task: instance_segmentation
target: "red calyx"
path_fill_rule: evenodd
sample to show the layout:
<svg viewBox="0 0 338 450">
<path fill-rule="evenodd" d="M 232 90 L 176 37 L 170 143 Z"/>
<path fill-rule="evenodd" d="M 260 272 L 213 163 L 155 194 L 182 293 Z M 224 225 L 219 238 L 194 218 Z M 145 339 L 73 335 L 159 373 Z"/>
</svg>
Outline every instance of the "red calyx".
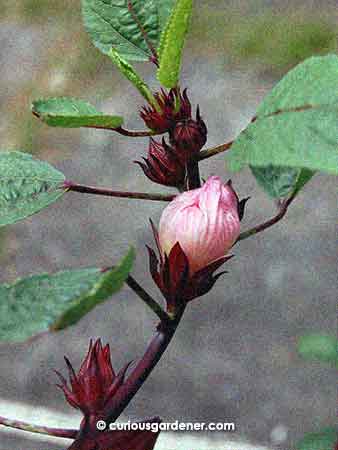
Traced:
<svg viewBox="0 0 338 450">
<path fill-rule="evenodd" d="M 129 363 L 116 375 L 111 364 L 109 343 L 103 348 L 100 338 L 93 344 L 90 340 L 90 347 L 77 375 L 69 361 L 65 356 L 65 360 L 69 371 L 70 388 L 67 381 L 60 373 L 56 371 L 62 383 L 58 385 L 63 391 L 67 401 L 73 407 L 81 410 L 85 416 L 96 415 L 100 413 L 120 388 L 124 381 L 125 376 Z"/>
<path fill-rule="evenodd" d="M 174 88 L 167 92 L 163 89 L 159 92 L 155 93 L 154 97 L 158 105 L 159 110 L 152 105 L 144 106 L 140 112 L 140 115 L 148 128 L 158 133 L 165 133 L 172 129 L 177 121 L 187 119 L 191 117 L 191 105 L 185 89 L 182 94 L 178 88 Z"/>
<path fill-rule="evenodd" d="M 176 123 L 175 127 L 170 132 L 170 142 L 175 148 L 175 149 L 182 162 L 187 162 L 194 154 L 198 153 L 205 144 L 207 139 L 207 128 L 200 115 L 199 108 L 197 106 L 196 116 L 196 120 L 190 119 L 192 118 L 182 120 Z"/>
<path fill-rule="evenodd" d="M 161 144 L 150 138 L 149 150 L 147 158 L 143 158 L 144 162 L 134 161 L 136 163 L 141 167 L 145 175 L 151 180 L 156 183 L 167 186 L 178 187 L 182 186 L 184 182 L 186 170 L 184 165 L 177 156 L 175 150 L 167 144 L 163 138 Z"/>
<path fill-rule="evenodd" d="M 150 272 L 155 283 L 161 291 L 167 302 L 167 313 L 174 314 L 182 302 L 188 302 L 209 292 L 219 277 L 226 272 L 224 271 L 214 275 L 216 270 L 234 255 L 224 256 L 214 261 L 192 275 L 189 272 L 189 262 L 178 241 L 171 250 L 169 256 L 162 256 L 161 249 L 159 243 L 157 231 L 151 220 L 152 227 L 160 258 L 158 259 L 154 250 L 148 246 Z"/>
</svg>

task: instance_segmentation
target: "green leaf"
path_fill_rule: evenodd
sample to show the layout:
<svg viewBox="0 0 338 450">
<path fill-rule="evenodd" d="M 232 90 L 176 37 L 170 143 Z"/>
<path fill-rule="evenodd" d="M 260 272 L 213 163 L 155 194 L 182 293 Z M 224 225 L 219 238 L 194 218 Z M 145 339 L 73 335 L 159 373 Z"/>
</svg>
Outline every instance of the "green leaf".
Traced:
<svg viewBox="0 0 338 450">
<path fill-rule="evenodd" d="M 299 174 L 296 184 L 294 186 L 294 195 L 297 195 L 305 185 L 311 179 L 315 173 L 315 172 L 308 169 L 302 169 Z"/>
<path fill-rule="evenodd" d="M 273 198 L 280 198 L 285 197 L 289 194 L 293 193 L 297 195 L 307 182 L 311 179 L 315 172 L 308 169 L 299 169 L 288 167 L 283 167 L 270 165 L 266 167 L 260 167 L 250 166 L 251 171 L 255 177 L 259 185 Z"/>
<path fill-rule="evenodd" d="M 313 359 L 338 365 L 338 339 L 334 336 L 322 334 L 312 334 L 303 336 L 299 339 L 297 347 L 299 352 L 301 356 L 307 359 L 313 360 Z"/>
<path fill-rule="evenodd" d="M 46 207 L 63 195 L 66 190 L 61 187 L 65 179 L 63 174 L 45 162 L 33 159 L 31 155 L 19 152 L 0 152 L 0 226 L 12 224 L 33 214 Z"/>
<path fill-rule="evenodd" d="M 309 58 L 304 61 L 288 72 L 284 78 L 278 83 L 264 99 L 257 112 L 257 117 L 261 117 L 270 114 L 274 114 L 280 110 L 294 109 L 308 107 L 319 107 L 325 105 L 336 106 L 338 101 L 338 92 L 337 88 L 338 72 L 338 55 L 329 55 Z"/>
<path fill-rule="evenodd" d="M 297 169 L 290 168 L 280 167 L 270 165 L 262 168 L 252 166 L 250 168 L 258 183 L 269 195 L 275 198 L 279 198 L 284 197 L 292 191 L 299 177 L 301 170 Z"/>
<path fill-rule="evenodd" d="M 255 122 L 242 132 L 226 156 L 231 170 L 239 170 L 246 162 L 252 166 L 265 167 L 269 165 L 305 168 L 315 171 L 319 170 L 338 175 L 338 153 L 337 149 L 338 123 L 338 105 L 335 107 L 326 107 L 300 112 L 291 112 L 269 117 Z"/>
<path fill-rule="evenodd" d="M 143 61 L 148 61 L 152 55 L 144 39 L 137 21 L 141 24 L 154 48 L 158 47 L 161 31 L 168 18 L 171 9 L 175 0 L 133 0 L 132 4 L 137 20 L 136 22 L 128 9 L 128 4 L 127 0 L 116 0 L 112 3 L 105 0 L 82 0 L 82 11 L 84 24 L 93 42 L 103 53 L 108 54 L 112 47 L 126 60 Z"/>
<path fill-rule="evenodd" d="M 333 427 L 328 427 L 318 432 L 307 433 L 301 441 L 296 444 L 296 450 L 335 450 L 335 445 L 338 439 L 338 434 L 337 430 Z"/>
<path fill-rule="evenodd" d="M 231 170 L 239 170 L 246 164 L 250 165 L 259 183 L 269 194 L 277 197 L 285 195 L 295 189 L 299 191 L 317 170 L 338 175 L 338 58 L 335 54 L 322 57 L 313 57 L 298 65 L 283 78 L 265 99 L 258 110 L 256 118 L 238 137 L 225 157 Z M 277 168 L 270 173 L 271 167 Z"/>
<path fill-rule="evenodd" d="M 164 30 L 165 27 L 169 19 L 170 15 L 171 12 L 175 4 L 175 0 L 157 0 L 156 2 L 158 13 L 159 26 L 160 30 Z"/>
<path fill-rule="evenodd" d="M 118 116 L 109 116 L 97 111 L 92 105 L 82 100 L 74 98 L 62 97 L 58 98 L 54 98 L 42 99 L 34 101 L 31 108 L 34 115 L 50 126 L 70 128 L 87 127 L 93 127 L 113 129 L 121 126 L 123 122 L 123 118 Z"/>
<path fill-rule="evenodd" d="M 185 40 L 188 30 L 192 11 L 193 1 L 191 0 L 177 0 L 166 26 L 162 34 L 159 48 L 160 66 L 157 72 L 157 77 L 161 84 L 168 88 L 173 88 L 178 84 L 182 54 Z"/>
<path fill-rule="evenodd" d="M 118 266 L 104 272 L 96 268 L 63 271 L 53 274 L 41 274 L 18 280 L 13 284 L 0 284 L 0 340 L 9 341 L 21 341 L 44 331 L 53 331 L 60 330 L 77 322 L 97 305 L 108 299 L 121 288 L 131 269 L 136 254 L 132 247 Z"/>
<path fill-rule="evenodd" d="M 137 72 L 134 69 L 125 59 L 121 57 L 117 51 L 113 48 L 111 48 L 108 55 L 121 72 L 137 89 L 140 93 L 148 102 L 156 107 L 156 101 L 152 93 L 147 85 Z"/>
</svg>

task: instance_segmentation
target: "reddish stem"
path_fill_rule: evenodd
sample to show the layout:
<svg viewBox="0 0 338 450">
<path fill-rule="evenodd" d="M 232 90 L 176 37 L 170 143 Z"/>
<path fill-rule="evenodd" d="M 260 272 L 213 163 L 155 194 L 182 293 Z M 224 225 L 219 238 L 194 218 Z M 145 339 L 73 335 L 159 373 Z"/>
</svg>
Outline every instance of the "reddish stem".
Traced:
<svg viewBox="0 0 338 450">
<path fill-rule="evenodd" d="M 197 158 L 199 160 L 203 160 L 211 157 L 219 153 L 221 153 L 230 149 L 234 141 L 231 141 L 218 146 L 201 151 L 198 153 Z"/>
<path fill-rule="evenodd" d="M 164 201 L 169 202 L 173 200 L 177 195 L 172 195 L 156 194 L 136 192 L 121 191 L 117 191 L 104 188 L 97 187 L 77 184 L 71 181 L 67 180 L 63 183 L 63 187 L 68 191 L 70 191 L 91 194 L 106 196 L 123 198 L 140 199 L 158 201 Z"/>
<path fill-rule="evenodd" d="M 272 226 L 281 220 L 285 215 L 288 209 L 288 208 L 294 199 L 296 195 L 297 194 L 292 194 L 291 196 L 283 201 L 280 206 L 278 213 L 273 217 L 267 221 L 252 228 L 240 234 L 236 242 L 236 243 L 247 238 L 252 236 L 258 233 L 263 231 Z"/>
<path fill-rule="evenodd" d="M 26 422 L 15 420 L 10 419 L 0 416 L 0 425 L 1 425 L 29 432 L 36 433 L 58 437 L 63 438 L 75 439 L 78 433 L 78 430 L 69 429 L 53 428 L 42 426 L 37 425 Z"/>
<path fill-rule="evenodd" d="M 182 305 L 181 311 L 178 312 L 176 317 L 169 323 L 165 324 L 161 323 L 158 328 L 158 330 L 153 337 L 150 342 L 145 353 L 127 379 L 113 398 L 111 403 L 107 405 L 106 412 L 107 422 L 113 422 L 117 419 L 146 380 L 160 359 L 167 348 L 173 337 L 184 312 L 185 305 Z"/>
<path fill-rule="evenodd" d="M 115 131 L 122 135 L 130 137 L 145 137 L 157 135 L 158 133 L 155 132 L 150 130 L 131 130 L 125 129 L 122 127 L 118 127 L 110 130 Z"/>
</svg>

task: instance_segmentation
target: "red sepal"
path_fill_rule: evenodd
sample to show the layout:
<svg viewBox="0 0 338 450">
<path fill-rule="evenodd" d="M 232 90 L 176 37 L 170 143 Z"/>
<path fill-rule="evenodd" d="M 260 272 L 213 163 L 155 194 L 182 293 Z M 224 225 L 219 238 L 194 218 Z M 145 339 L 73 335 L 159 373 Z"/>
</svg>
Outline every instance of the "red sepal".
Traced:
<svg viewBox="0 0 338 450">
<path fill-rule="evenodd" d="M 140 112 L 140 115 L 148 128 L 158 133 L 164 133 L 172 129 L 177 121 L 191 118 L 191 104 L 188 98 L 186 88 L 182 94 L 178 88 L 170 89 L 168 93 L 162 88 L 160 92 L 155 93 L 154 97 L 159 107 L 159 111 L 152 105 L 148 105 L 143 107 Z"/>
<path fill-rule="evenodd" d="M 137 161 L 133 161 L 140 166 L 147 177 L 154 182 L 166 186 L 179 187 L 183 185 L 186 171 L 185 164 L 181 162 L 176 153 L 175 149 L 166 144 L 164 137 L 161 144 L 151 138 L 149 146 L 148 157 L 146 158 L 142 158 L 145 162 Z"/>
<path fill-rule="evenodd" d="M 147 246 L 149 257 L 149 265 L 151 276 L 165 298 L 167 305 L 167 311 L 173 314 L 181 302 L 188 302 L 209 292 L 219 277 L 226 272 L 215 274 L 213 273 L 234 255 L 227 255 L 216 260 L 211 263 L 192 275 L 189 275 L 189 264 L 188 259 L 178 242 L 174 246 L 171 250 L 169 256 L 165 255 L 163 259 L 158 238 L 158 233 L 152 222 L 151 223 L 161 260 L 160 263 L 154 250 Z"/>
</svg>

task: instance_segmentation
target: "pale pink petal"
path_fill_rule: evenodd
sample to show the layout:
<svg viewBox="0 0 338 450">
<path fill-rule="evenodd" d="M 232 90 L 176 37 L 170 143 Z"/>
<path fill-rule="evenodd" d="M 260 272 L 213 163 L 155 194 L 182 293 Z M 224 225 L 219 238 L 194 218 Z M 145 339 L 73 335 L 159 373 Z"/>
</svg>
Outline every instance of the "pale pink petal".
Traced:
<svg viewBox="0 0 338 450">
<path fill-rule="evenodd" d="M 162 251 L 168 255 L 172 247 L 178 242 L 189 260 L 191 274 L 204 267 L 227 253 L 238 237 L 240 230 L 240 223 L 238 215 L 238 198 L 230 183 L 224 186 L 219 177 L 211 176 L 201 188 L 182 193 L 171 202 L 163 212 L 159 226 L 159 238 Z"/>
</svg>

